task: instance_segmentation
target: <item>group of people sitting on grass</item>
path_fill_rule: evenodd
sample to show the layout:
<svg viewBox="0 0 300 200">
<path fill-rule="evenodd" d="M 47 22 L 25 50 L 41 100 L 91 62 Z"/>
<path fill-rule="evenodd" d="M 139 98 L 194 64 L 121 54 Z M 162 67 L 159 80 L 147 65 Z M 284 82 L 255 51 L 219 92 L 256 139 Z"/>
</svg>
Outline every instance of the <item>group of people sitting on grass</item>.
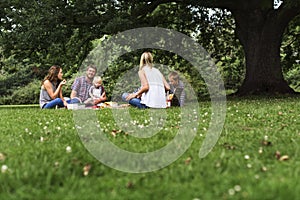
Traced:
<svg viewBox="0 0 300 200">
<path fill-rule="evenodd" d="M 87 67 L 86 75 L 76 78 L 71 88 L 72 89 L 70 97 L 69 99 L 63 98 L 62 89 L 66 82 L 63 76 L 62 68 L 55 65 L 50 68 L 47 75 L 42 82 L 40 93 L 40 108 L 45 109 L 60 107 L 63 108 L 70 104 L 76 104 L 83 103 L 87 106 L 94 107 L 107 100 L 105 89 L 102 80 L 100 76 L 96 76 L 97 70 L 95 66 L 91 65 Z M 170 82 L 168 83 L 161 72 L 157 68 L 153 67 L 153 55 L 149 52 L 144 52 L 141 57 L 138 73 L 141 85 L 134 93 L 123 93 L 122 99 L 131 105 L 140 108 L 167 108 L 167 101 L 169 97 L 173 98 L 172 103 L 173 106 L 183 106 L 185 99 L 184 83 L 180 80 L 177 72 L 171 72 L 168 77 Z M 171 95 L 166 95 L 167 91 Z"/>
</svg>

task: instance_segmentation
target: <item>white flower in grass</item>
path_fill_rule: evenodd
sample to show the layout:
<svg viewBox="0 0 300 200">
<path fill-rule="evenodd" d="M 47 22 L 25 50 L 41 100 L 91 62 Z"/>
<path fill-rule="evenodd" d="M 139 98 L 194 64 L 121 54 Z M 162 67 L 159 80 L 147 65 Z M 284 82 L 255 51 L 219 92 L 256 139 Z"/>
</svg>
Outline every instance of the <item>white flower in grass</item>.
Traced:
<svg viewBox="0 0 300 200">
<path fill-rule="evenodd" d="M 2 153 L 0 153 L 0 161 L 4 161 L 5 159 L 5 155 Z"/>
<path fill-rule="evenodd" d="M 235 185 L 234 188 L 235 191 L 237 192 L 241 191 L 241 186 L 239 185 Z"/>
<path fill-rule="evenodd" d="M 57 130 L 61 130 L 61 127 L 57 127 Z"/>
<path fill-rule="evenodd" d="M 59 162 L 56 161 L 54 164 L 56 168 L 57 167 L 59 166 Z"/>
<path fill-rule="evenodd" d="M 231 195 L 231 196 L 235 194 L 235 190 L 231 188 L 228 190 L 229 195 Z"/>
<path fill-rule="evenodd" d="M 25 128 L 25 132 L 27 133 L 29 131 L 28 128 Z"/>
<path fill-rule="evenodd" d="M 246 160 L 250 159 L 250 156 L 249 155 L 245 155 L 244 157 Z"/>
<path fill-rule="evenodd" d="M 83 128 L 77 125 L 76 126 L 77 129 L 81 129 Z"/>
<path fill-rule="evenodd" d="M 137 126 L 142 129 L 143 127 L 144 129 L 144 125 L 142 124 Z"/>
<path fill-rule="evenodd" d="M 268 136 L 266 134 L 264 137 L 264 140 L 268 141 L 266 140 L 268 140 Z"/>
<path fill-rule="evenodd" d="M 69 146 L 66 147 L 66 152 L 69 153 L 72 151 L 72 148 Z"/>
<path fill-rule="evenodd" d="M 47 126 L 44 126 L 43 129 L 46 130 L 47 128 Z"/>
<path fill-rule="evenodd" d="M 6 173 L 8 169 L 7 165 L 2 165 L 1 170 L 2 173 Z"/>
<path fill-rule="evenodd" d="M 43 142 L 44 140 L 44 138 L 42 137 L 40 137 L 40 141 Z"/>
</svg>

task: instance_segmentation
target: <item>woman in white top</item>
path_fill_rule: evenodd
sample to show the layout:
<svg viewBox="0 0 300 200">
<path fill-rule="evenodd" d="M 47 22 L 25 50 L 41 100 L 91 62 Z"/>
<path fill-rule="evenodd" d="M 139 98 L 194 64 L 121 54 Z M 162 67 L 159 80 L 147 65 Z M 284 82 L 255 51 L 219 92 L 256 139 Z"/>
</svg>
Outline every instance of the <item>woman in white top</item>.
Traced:
<svg viewBox="0 0 300 200">
<path fill-rule="evenodd" d="M 125 92 L 122 96 L 124 100 L 125 98 L 130 104 L 139 108 L 166 108 L 166 91 L 171 90 L 169 85 L 162 74 L 159 70 L 153 67 L 153 58 L 150 52 L 144 52 L 141 57 L 140 61 L 140 65 L 138 74 L 141 82 L 141 86 L 137 92 L 129 94 Z"/>
</svg>

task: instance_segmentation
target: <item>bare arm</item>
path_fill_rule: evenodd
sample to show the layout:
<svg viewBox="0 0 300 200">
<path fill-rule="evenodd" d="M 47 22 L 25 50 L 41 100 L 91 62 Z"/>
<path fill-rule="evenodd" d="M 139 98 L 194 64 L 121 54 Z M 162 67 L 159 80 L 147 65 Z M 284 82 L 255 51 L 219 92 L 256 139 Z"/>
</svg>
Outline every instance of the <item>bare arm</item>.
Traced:
<svg viewBox="0 0 300 200">
<path fill-rule="evenodd" d="M 72 89 L 70 97 L 72 99 L 76 97 L 77 97 L 77 93 L 74 89 L 73 91 Z"/>
<path fill-rule="evenodd" d="M 66 105 L 67 107 L 67 103 L 64 98 L 62 93 L 62 89 L 61 88 L 59 96 L 63 102 L 65 107 Z"/>
<path fill-rule="evenodd" d="M 145 72 L 142 70 L 141 69 L 138 73 L 141 83 L 141 88 L 135 93 L 129 94 L 127 98 L 125 99 L 128 100 L 129 100 L 133 98 L 137 98 L 141 96 L 143 93 L 148 91 L 149 90 L 149 86 L 148 81 L 146 77 Z"/>
<path fill-rule="evenodd" d="M 100 97 L 100 98 L 95 99 L 94 102 L 95 105 L 102 102 L 106 101 L 107 97 L 106 98 L 106 94 L 104 91 L 103 93 Z"/>
<path fill-rule="evenodd" d="M 52 84 L 49 80 L 46 80 L 43 84 L 44 87 L 51 98 L 52 99 L 54 99 L 60 96 L 61 94 L 62 87 L 65 83 L 66 81 L 64 80 L 61 82 L 55 91 L 53 91 Z"/>
<path fill-rule="evenodd" d="M 89 90 L 89 93 L 90 97 L 94 98 L 94 96 L 92 92 L 92 91 L 94 88 L 94 86 L 91 86 Z"/>
<path fill-rule="evenodd" d="M 164 86 L 166 91 L 169 91 L 170 90 L 170 86 L 163 75 L 162 75 Z"/>
</svg>

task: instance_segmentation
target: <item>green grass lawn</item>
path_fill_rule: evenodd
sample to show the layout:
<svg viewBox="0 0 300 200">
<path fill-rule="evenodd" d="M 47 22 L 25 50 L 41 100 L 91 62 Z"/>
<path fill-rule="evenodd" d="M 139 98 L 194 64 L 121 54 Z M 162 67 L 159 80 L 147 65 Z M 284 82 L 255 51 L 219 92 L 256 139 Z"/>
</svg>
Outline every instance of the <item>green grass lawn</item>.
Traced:
<svg viewBox="0 0 300 200">
<path fill-rule="evenodd" d="M 282 98 L 233 99 L 227 101 L 227 110 L 226 119 L 221 136 L 211 152 L 205 158 L 199 159 L 198 153 L 206 135 L 211 115 L 210 102 L 200 102 L 198 117 L 199 126 L 195 137 L 191 145 L 186 152 L 170 165 L 156 171 L 144 173 L 128 173 L 114 169 L 103 164 L 94 157 L 85 147 L 77 131 L 72 110 L 41 110 L 36 107 L 0 107 L 0 168 L 0 199 L 188 199 L 192 200 L 205 199 L 300 199 L 300 97 L 286 97 Z M 168 144 L 176 135 L 182 124 L 178 123 L 181 110 L 177 108 L 167 109 L 167 118 L 162 130 L 150 138 L 135 138 L 130 135 L 130 129 L 140 128 L 142 132 L 149 120 L 148 110 L 138 110 L 130 108 L 129 113 L 134 123 L 128 125 L 128 129 L 123 131 L 114 120 L 111 109 L 102 109 L 95 112 L 101 126 L 101 132 L 105 134 L 110 141 L 121 148 L 134 152 L 151 152 Z"/>
</svg>

